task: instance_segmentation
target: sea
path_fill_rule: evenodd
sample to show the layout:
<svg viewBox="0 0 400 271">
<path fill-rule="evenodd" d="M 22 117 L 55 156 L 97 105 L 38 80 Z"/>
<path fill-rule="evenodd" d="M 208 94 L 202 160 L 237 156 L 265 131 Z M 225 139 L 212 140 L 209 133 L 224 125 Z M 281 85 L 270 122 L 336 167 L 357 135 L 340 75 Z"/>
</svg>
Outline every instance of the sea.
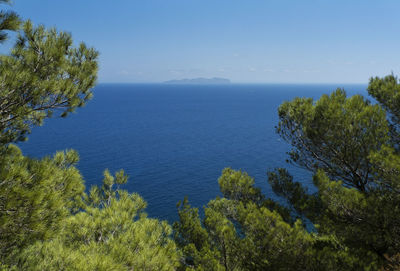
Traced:
<svg viewBox="0 0 400 271">
<path fill-rule="evenodd" d="M 108 169 L 113 172 L 123 169 L 129 177 L 128 183 L 121 188 L 138 193 L 148 202 L 146 211 L 150 217 L 158 218 L 172 222 L 178 219 L 176 204 L 187 196 L 191 205 L 199 208 L 200 213 L 209 200 L 221 195 L 218 185 L 218 179 L 223 169 L 228 167 L 246 172 L 255 179 L 255 183 L 266 196 L 285 204 L 284 200 L 274 195 L 267 181 L 267 171 L 280 167 L 286 167 L 296 180 L 308 187 L 311 194 L 314 190 L 311 173 L 286 162 L 290 145 L 277 135 L 274 129 L 278 123 L 278 115 L 277 110 L 280 104 L 296 97 L 310 97 L 317 99 L 324 94 L 328 94 L 338 88 L 344 88 L 349 96 L 357 94 L 367 95 L 366 85 L 346 84 L 241 84 L 207 85 L 133 84 L 100 84 L 93 89 L 94 98 L 66 118 L 55 117 L 46 120 L 43 126 L 33 128 L 29 140 L 18 144 L 25 155 L 37 158 L 52 155 L 57 151 L 69 149 L 77 150 L 80 156 L 80 160 L 77 166 L 83 176 L 87 189 L 94 185 L 101 185 L 104 170 Z"/>
</svg>

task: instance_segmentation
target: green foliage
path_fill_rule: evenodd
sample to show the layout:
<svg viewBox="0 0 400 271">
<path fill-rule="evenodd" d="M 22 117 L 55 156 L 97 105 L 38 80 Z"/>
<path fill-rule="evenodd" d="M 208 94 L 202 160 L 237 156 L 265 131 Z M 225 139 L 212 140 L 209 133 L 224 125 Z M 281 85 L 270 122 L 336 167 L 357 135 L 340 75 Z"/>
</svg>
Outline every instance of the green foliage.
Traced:
<svg viewBox="0 0 400 271">
<path fill-rule="evenodd" d="M 61 116 L 65 116 L 76 108 L 83 105 L 92 95 L 90 90 L 95 84 L 97 73 L 97 60 L 98 54 L 94 49 L 88 48 L 82 42 L 77 48 L 73 47 L 71 35 L 64 32 L 58 32 L 54 29 L 47 30 L 42 26 L 35 27 L 28 21 L 23 24 L 22 30 L 19 34 L 17 41 L 10 55 L 1 55 L 0 60 L 0 144 L 5 144 L 19 140 L 23 140 L 33 125 L 41 125 L 44 119 L 51 116 L 56 110 Z"/>
<path fill-rule="evenodd" d="M 0 11 L 0 43 L 6 40 L 8 31 L 19 31 L 17 40 L 10 54 L 0 56 L 0 270 L 309 270 L 400 270 L 400 82 L 394 75 L 370 80 L 368 91 L 379 103 L 374 105 L 359 95 L 347 97 L 345 91 L 340 89 L 315 101 L 309 98 L 299 98 L 283 103 L 279 108 L 279 123 L 275 131 L 293 146 L 288 161 L 312 172 L 316 193 L 311 193 L 291 176 L 286 169 L 278 169 L 268 173 L 268 181 L 276 194 L 286 200 L 286 208 L 266 197 L 245 172 L 225 168 L 218 182 L 223 196 L 210 201 L 204 209 L 204 217 L 200 217 L 198 209 L 190 206 L 187 198 L 178 204 L 179 221 L 172 228 L 164 221 L 148 218 L 144 211 L 146 204 L 140 195 L 119 189 L 128 179 L 122 170 L 113 175 L 106 169 L 101 187 L 94 186 L 86 193 L 82 178 L 75 166 L 79 159 L 75 151 L 60 152 L 40 160 L 23 156 L 19 148 L 9 143 L 25 139 L 32 126 L 39 125 L 56 111 L 63 117 L 90 99 L 97 74 L 97 51 L 82 44 L 74 48 L 70 34 L 41 26 L 36 27 L 29 21 L 22 23 L 13 11 Z M 0 0 L 0 4 L 11 1 Z"/>
<path fill-rule="evenodd" d="M 19 17 L 15 12 L 11 11 L 6 11 L 2 10 L 1 12 L 0 10 L 0 43 L 2 43 L 8 39 L 8 31 L 15 31 L 19 29 L 20 25 L 21 22 Z M 0 4 L 8 4 L 12 1 L 10 0 L 0 0 Z"/>
<path fill-rule="evenodd" d="M 104 173 L 104 178 L 102 187 L 92 187 L 89 194 L 85 194 L 82 178 L 75 166 L 78 160 L 77 153 L 73 151 L 59 152 L 51 158 L 47 157 L 41 160 L 24 157 L 16 146 L 10 144 L 0 161 L 0 232 L 0 260 L 9 266 L 22 270 L 175 270 L 179 262 L 179 256 L 175 243 L 170 237 L 172 229 L 167 222 L 148 218 L 144 212 L 147 203 L 138 195 L 121 190 L 117 187 L 127 182 L 127 177 L 122 170 L 112 176 L 107 169 Z"/>
<path fill-rule="evenodd" d="M 376 77 L 371 78 L 368 88 L 368 93 L 377 100 L 382 107 L 387 111 L 390 128 L 392 139 L 397 148 L 399 147 L 400 139 L 400 86 L 398 78 L 392 74 L 382 78 Z"/>
<path fill-rule="evenodd" d="M 343 90 L 339 89 L 329 96 L 325 94 L 316 102 L 309 98 L 297 98 L 290 102 L 283 103 L 278 110 L 280 120 L 277 129 L 278 133 L 293 146 L 289 161 L 314 172 L 321 168 L 332 178 L 340 178 L 347 185 L 362 190 L 367 190 L 372 179 L 371 170 L 372 165 L 368 157 L 370 153 L 379 150 L 382 144 L 389 144 L 388 127 L 385 111 L 378 105 L 373 105 L 362 97 L 358 95 L 348 98 Z"/>
<path fill-rule="evenodd" d="M 71 214 L 79 210 L 82 205 L 82 198 L 84 187 L 80 173 L 74 166 L 78 159 L 75 151 L 59 152 L 52 158 L 48 157 L 41 160 L 32 159 L 24 156 L 16 146 L 10 145 L 0 158 L 0 260 L 12 256 L 17 252 L 36 241 L 53 237 L 59 232 L 61 221 Z"/>
<path fill-rule="evenodd" d="M 186 199 L 178 205 L 179 221 L 174 224 L 176 242 L 183 252 L 183 267 L 192 270 L 343 270 L 355 268 L 357 264 L 346 248 L 339 252 L 334 249 L 339 246 L 337 241 L 331 236 L 322 236 L 307 231 L 300 220 L 289 223 L 280 215 L 279 209 L 274 210 L 267 204 L 262 203 L 268 199 L 260 199 L 260 196 L 253 197 L 259 194 L 259 189 L 254 186 L 254 180 L 244 173 L 230 169 L 225 169 L 219 180 L 220 188 L 225 197 L 210 201 L 204 211 L 204 220 L 200 220 L 197 208 L 191 208 Z"/>
<path fill-rule="evenodd" d="M 279 168 L 274 171 L 268 172 L 268 180 L 273 190 L 277 195 L 282 197 L 286 199 L 293 210 L 298 216 L 299 218 L 306 217 L 310 219 L 314 218 L 314 215 L 318 216 L 322 208 L 322 204 L 318 198 L 314 195 L 310 195 L 307 189 L 297 182 L 293 182 L 293 178 L 286 169 Z"/>
<path fill-rule="evenodd" d="M 198 212 L 198 208 L 191 208 L 186 197 L 183 202 L 179 202 L 177 206 L 180 219 L 180 221 L 174 223 L 174 238 L 177 244 L 181 249 L 183 256 L 181 269 L 185 271 L 185 267 L 190 270 L 192 269 L 201 270 L 223 270 L 223 268 L 219 261 L 219 252 L 211 247 L 211 239 L 209 238 L 207 230 L 203 228 Z"/>
<path fill-rule="evenodd" d="M 399 124 L 397 102 L 400 90 L 397 78 L 392 75 L 384 78 L 372 78 L 368 88 L 369 92 L 380 104 L 373 105 L 360 96 L 346 97 L 344 91 L 338 90 L 330 96 L 323 95 L 316 103 L 311 99 L 298 99 L 282 104 L 279 110 L 280 121 L 276 131 L 294 147 L 290 154 L 290 161 L 315 173 L 313 180 L 318 192 L 311 194 L 284 169 L 279 169 L 269 173 L 269 182 L 276 193 L 286 199 L 300 217 L 307 218 L 315 227 L 319 234 L 333 236 L 343 246 L 350 248 L 353 261 L 361 268 L 368 268 L 378 269 L 378 266 L 387 265 L 395 266 L 391 263 L 400 250 L 400 239 L 399 179 L 400 159 L 398 155 L 397 128 Z"/>
<path fill-rule="evenodd" d="M 254 179 L 250 178 L 247 174 L 240 171 L 236 171 L 229 169 L 225 169 L 222 175 L 218 181 L 222 194 L 227 198 L 234 200 L 247 202 L 249 201 L 260 202 L 263 198 L 262 194 L 260 189 L 254 187 Z"/>
<path fill-rule="evenodd" d="M 122 170 L 113 175 L 106 169 L 102 187 L 92 187 L 87 195 L 82 178 L 75 166 L 79 159 L 75 151 L 58 152 L 52 157 L 46 157 L 40 160 L 23 156 L 20 150 L 10 143 L 25 139 L 32 126 L 41 125 L 44 119 L 57 112 L 63 117 L 85 103 L 92 96 L 91 89 L 96 82 L 98 52 L 82 43 L 77 47 L 73 46 L 71 35 L 41 26 L 36 27 L 28 20 L 23 25 L 16 42 L 10 54 L 0 56 L 0 233 L 0 270 L 175 270 L 179 263 L 179 255 L 175 243 L 170 237 L 172 229 L 166 222 L 148 218 L 144 212 L 146 203 L 139 195 L 120 190 L 119 186 L 127 182 L 127 177 Z M 14 12 L 0 12 L 0 43 L 6 39 L 8 30 L 17 30 L 20 24 L 18 17 Z M 0 4 L 10 1 L 0 0 Z"/>
<path fill-rule="evenodd" d="M 173 229 L 164 221 L 147 218 L 143 211 L 146 205 L 145 201 L 137 194 L 130 194 L 126 191 L 112 189 L 112 185 L 125 183 L 127 179 L 122 171 L 118 172 L 115 177 L 106 170 L 102 188 L 95 187 L 91 189 L 90 195 L 86 197 L 87 204 L 84 210 L 63 220 L 61 232 L 54 238 L 47 241 L 39 241 L 25 250 L 20 256 L 21 267 L 25 270 L 56 270 L 60 269 L 69 270 L 174 270 L 177 266 L 179 257 L 174 241 L 169 237 Z"/>
<path fill-rule="evenodd" d="M 204 219 L 200 220 L 197 209 L 191 208 L 186 199 L 179 207 L 180 222 L 175 224 L 175 239 L 184 252 L 184 267 L 200 270 L 377 270 L 381 267 L 391 271 L 399 268 L 398 259 L 400 248 L 400 166 L 399 143 L 396 139 L 400 115 L 398 110 L 400 90 L 397 78 L 392 75 L 384 78 L 372 78 L 368 90 L 380 104 L 373 104 L 359 95 L 347 97 L 344 90 L 338 89 L 329 96 L 324 94 L 318 101 L 308 98 L 297 98 L 280 106 L 278 111 L 280 120 L 276 130 L 293 147 L 287 161 L 314 173 L 313 182 L 317 192 L 313 193 L 293 178 L 286 169 L 277 169 L 268 173 L 268 180 L 274 192 L 286 200 L 287 209 L 262 195 L 259 189 L 254 187 L 254 180 L 244 172 L 225 169 L 219 181 L 220 188 L 224 197 L 210 201 L 204 211 Z"/>
</svg>

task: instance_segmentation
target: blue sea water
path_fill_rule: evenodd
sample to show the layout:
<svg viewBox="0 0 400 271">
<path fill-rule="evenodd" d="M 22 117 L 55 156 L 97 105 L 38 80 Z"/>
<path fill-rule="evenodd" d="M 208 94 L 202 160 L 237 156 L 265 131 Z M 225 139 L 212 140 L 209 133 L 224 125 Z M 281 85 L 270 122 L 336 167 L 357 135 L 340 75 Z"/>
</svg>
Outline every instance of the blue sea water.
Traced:
<svg viewBox="0 0 400 271">
<path fill-rule="evenodd" d="M 278 167 L 287 167 L 297 180 L 312 188 L 311 173 L 288 165 L 285 161 L 287 157 L 286 153 L 291 147 L 274 132 L 278 121 L 277 109 L 280 104 L 297 96 L 318 98 L 325 93 L 330 93 L 338 87 L 344 87 L 349 95 L 366 94 L 365 85 L 248 85 L 241 84 L 221 85 L 108 84 L 100 84 L 94 90 L 94 98 L 85 106 L 67 118 L 54 118 L 46 121 L 44 126 L 34 128 L 28 141 L 19 144 L 25 154 L 34 157 L 41 157 L 54 154 L 57 150 L 74 149 L 78 151 L 81 159 L 78 166 L 88 187 L 101 183 L 103 170 L 107 168 L 112 172 L 122 169 L 130 176 L 129 183 L 123 187 L 131 192 L 138 192 L 148 203 L 147 213 L 151 216 L 173 221 L 177 219 L 176 203 L 187 195 L 193 206 L 201 207 L 220 194 L 217 181 L 223 168 L 230 167 L 246 171 L 267 196 L 277 199 L 273 194 L 267 182 L 266 171 Z"/>
</svg>

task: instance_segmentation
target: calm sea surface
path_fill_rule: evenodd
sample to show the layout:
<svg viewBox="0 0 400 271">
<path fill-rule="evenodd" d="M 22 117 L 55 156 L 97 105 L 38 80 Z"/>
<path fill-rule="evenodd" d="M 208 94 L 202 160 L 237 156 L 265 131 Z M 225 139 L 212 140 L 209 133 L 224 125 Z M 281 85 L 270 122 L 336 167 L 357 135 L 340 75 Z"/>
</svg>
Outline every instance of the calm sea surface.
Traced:
<svg viewBox="0 0 400 271">
<path fill-rule="evenodd" d="M 246 171 L 255 178 L 256 184 L 269 196 L 275 198 L 267 182 L 266 171 L 278 167 L 287 166 L 297 180 L 311 187 L 310 173 L 287 165 L 285 161 L 290 146 L 279 138 L 274 129 L 278 122 L 277 109 L 280 104 L 297 96 L 318 98 L 325 93 L 329 93 L 339 87 L 344 87 L 349 95 L 358 94 L 366 94 L 365 85 L 222 85 L 218 86 L 129 84 L 100 84 L 94 90 L 94 97 L 87 105 L 65 119 L 55 118 L 46 121 L 45 126 L 34 128 L 27 142 L 19 144 L 25 154 L 35 157 L 41 157 L 54 154 L 57 150 L 72 149 L 78 150 L 81 158 L 78 167 L 84 177 L 87 187 L 101 183 L 103 170 L 107 168 L 112 172 L 123 168 L 131 178 L 125 188 L 132 192 L 138 192 L 148 203 L 147 211 L 151 217 L 157 217 L 173 221 L 177 219 L 176 203 L 187 195 L 193 206 L 201 207 L 220 194 L 217 181 L 223 168 L 230 167 Z"/>
</svg>

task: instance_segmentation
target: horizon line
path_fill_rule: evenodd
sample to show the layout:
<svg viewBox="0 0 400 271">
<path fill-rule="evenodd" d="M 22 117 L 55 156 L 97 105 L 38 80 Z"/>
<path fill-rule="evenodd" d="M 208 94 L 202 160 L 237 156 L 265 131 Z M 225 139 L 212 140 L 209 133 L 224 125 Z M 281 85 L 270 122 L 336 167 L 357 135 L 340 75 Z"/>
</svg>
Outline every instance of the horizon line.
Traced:
<svg viewBox="0 0 400 271">
<path fill-rule="evenodd" d="M 230 85 L 251 84 L 255 84 L 262 85 L 273 84 L 300 85 L 308 85 L 323 84 L 330 85 L 337 84 L 358 85 L 368 85 L 368 82 L 241 82 L 219 83 L 214 83 L 216 84 L 210 83 L 211 84 L 204 83 L 206 84 L 198 83 L 166 83 L 165 81 L 161 82 L 110 82 L 102 81 L 104 82 L 99 82 L 96 84 L 148 84 L 169 85 Z"/>
</svg>

